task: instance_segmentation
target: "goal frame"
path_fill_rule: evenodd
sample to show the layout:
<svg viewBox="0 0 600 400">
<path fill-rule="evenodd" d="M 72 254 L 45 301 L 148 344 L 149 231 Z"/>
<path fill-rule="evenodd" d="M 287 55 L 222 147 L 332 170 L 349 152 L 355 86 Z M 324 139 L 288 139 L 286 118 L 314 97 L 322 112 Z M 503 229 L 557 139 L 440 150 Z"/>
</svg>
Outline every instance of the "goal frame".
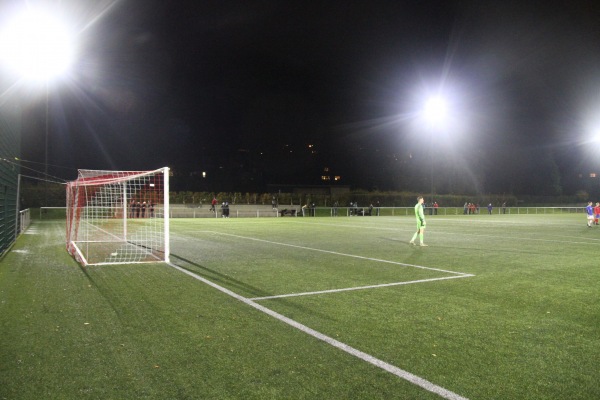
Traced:
<svg viewBox="0 0 600 400">
<path fill-rule="evenodd" d="M 169 167 L 164 167 L 150 171 L 128 171 L 78 170 L 78 179 L 67 184 L 66 225 L 66 249 L 82 266 L 145 263 L 170 262 L 170 240 Z M 139 207 L 137 217 L 133 215 L 136 196 L 147 196 L 149 192 L 153 198 L 148 203 L 148 216 L 139 218 Z M 154 187 L 157 181 L 159 187 Z"/>
</svg>

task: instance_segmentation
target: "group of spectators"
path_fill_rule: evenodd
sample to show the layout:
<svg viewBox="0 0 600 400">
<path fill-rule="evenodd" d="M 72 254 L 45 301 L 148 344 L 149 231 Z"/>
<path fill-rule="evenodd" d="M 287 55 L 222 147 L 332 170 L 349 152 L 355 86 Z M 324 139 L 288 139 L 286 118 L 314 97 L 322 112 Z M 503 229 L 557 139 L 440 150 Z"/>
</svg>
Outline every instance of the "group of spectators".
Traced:
<svg viewBox="0 0 600 400">
<path fill-rule="evenodd" d="M 229 204 L 226 200 L 225 202 L 223 202 L 221 206 L 221 210 L 222 218 L 229 218 L 230 211 L 229 208 Z M 218 202 L 215 196 L 212 200 L 211 202 L 211 206 L 209 210 L 209 212 L 215 212 L 216 214 L 216 206 Z"/>
<path fill-rule="evenodd" d="M 463 207 L 464 209 L 463 214 L 466 215 L 475 214 L 479 214 L 480 208 L 479 204 L 475 203 L 465 202 L 465 203 Z"/>
<path fill-rule="evenodd" d="M 151 201 L 148 202 L 144 201 L 140 202 L 140 201 L 131 200 L 129 207 L 129 218 L 147 218 L 145 217 L 154 218 L 154 203 Z"/>
<path fill-rule="evenodd" d="M 375 207 L 375 215 L 379 216 L 380 206 L 379 201 L 375 201 L 375 205 L 372 203 L 369 204 L 368 208 L 359 208 L 357 202 L 350 202 L 349 211 L 350 209 L 350 216 L 373 216 L 373 210 Z M 337 201 L 334 205 L 334 216 L 337 216 Z"/>
<path fill-rule="evenodd" d="M 464 209 L 463 214 L 466 215 L 475 214 L 479 214 L 480 212 L 480 208 L 479 204 L 475 203 L 465 202 L 464 206 L 463 207 Z M 491 202 L 487 205 L 487 210 L 489 215 L 491 215 L 493 210 L 493 206 Z M 502 213 L 505 214 L 506 212 L 506 202 L 503 202 L 501 206 L 502 210 Z"/>
<path fill-rule="evenodd" d="M 307 204 L 303 205 L 301 209 L 302 215 L 303 217 L 308 215 L 309 216 L 315 216 L 316 205 L 313 201 L 310 205 L 310 206 Z"/>
<path fill-rule="evenodd" d="M 439 203 L 438 205 L 437 201 L 432 202 L 434 203 L 423 203 L 423 208 L 425 209 L 429 208 L 429 214 L 432 215 L 437 215 L 438 213 Z"/>
</svg>

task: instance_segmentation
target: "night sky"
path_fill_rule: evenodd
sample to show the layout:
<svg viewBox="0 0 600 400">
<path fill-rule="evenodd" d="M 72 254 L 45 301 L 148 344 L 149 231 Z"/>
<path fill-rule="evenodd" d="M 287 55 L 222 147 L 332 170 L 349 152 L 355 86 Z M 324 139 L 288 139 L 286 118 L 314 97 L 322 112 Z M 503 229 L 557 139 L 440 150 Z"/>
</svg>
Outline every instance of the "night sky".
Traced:
<svg viewBox="0 0 600 400">
<path fill-rule="evenodd" d="M 152 169 L 169 165 L 178 176 L 189 176 L 189 190 L 264 190 L 266 184 L 299 184 L 334 183 L 371 190 L 429 190 L 431 170 L 435 171 L 436 192 L 568 194 L 584 187 L 584 177 L 600 165 L 598 146 L 589 140 L 594 132 L 600 132 L 600 3 L 592 1 L 537 2 L 459 1 L 178 1 L 136 0 L 83 2 L 55 1 L 77 29 L 77 59 L 68 76 L 49 85 L 49 159 L 51 175 L 74 180 L 77 169 Z M 44 163 L 46 92 L 22 85 L 20 97 L 24 106 L 23 159 Z M 448 105 L 448 118 L 435 126 L 421 117 L 425 101 L 434 94 L 444 97 Z"/>
</svg>

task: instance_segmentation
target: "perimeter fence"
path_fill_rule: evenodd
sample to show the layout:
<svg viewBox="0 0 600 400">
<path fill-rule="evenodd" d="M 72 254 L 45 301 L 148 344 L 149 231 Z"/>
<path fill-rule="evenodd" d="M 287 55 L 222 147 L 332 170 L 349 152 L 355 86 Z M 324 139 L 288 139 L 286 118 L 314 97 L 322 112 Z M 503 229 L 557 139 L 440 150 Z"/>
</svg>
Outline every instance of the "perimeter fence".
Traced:
<svg viewBox="0 0 600 400">
<path fill-rule="evenodd" d="M 230 205 L 228 217 L 233 218 L 304 217 L 357 217 L 380 216 L 414 216 L 414 207 L 365 207 L 324 207 L 304 208 L 297 206 L 276 207 L 260 205 Z M 426 215 L 452 216 L 459 215 L 495 215 L 562 214 L 585 213 L 585 207 L 500 207 L 494 208 L 490 211 L 486 208 L 470 211 L 460 207 L 440 207 L 436 209 L 428 207 L 424 210 Z M 194 207 L 177 204 L 170 206 L 170 218 L 222 218 L 227 217 L 221 207 L 217 206 L 214 211 L 210 210 L 210 206 Z M 65 207 L 41 207 L 38 213 L 33 214 L 42 219 L 63 219 L 66 215 Z"/>
</svg>

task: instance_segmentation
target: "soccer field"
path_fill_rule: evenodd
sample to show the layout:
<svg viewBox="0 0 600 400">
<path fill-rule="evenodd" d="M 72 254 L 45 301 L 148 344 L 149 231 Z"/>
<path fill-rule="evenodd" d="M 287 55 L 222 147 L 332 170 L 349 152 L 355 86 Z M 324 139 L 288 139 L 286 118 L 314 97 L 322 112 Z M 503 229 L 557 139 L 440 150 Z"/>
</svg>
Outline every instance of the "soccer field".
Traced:
<svg viewBox="0 0 600 400">
<path fill-rule="evenodd" d="M 587 228 L 584 214 L 553 214 L 549 215 L 506 215 L 428 216 L 425 241 L 430 247 L 409 246 L 415 227 L 414 217 L 378 217 L 226 219 L 171 219 L 171 264 L 142 264 L 80 268 L 64 250 L 64 221 L 36 221 L 0 263 L 0 399 L 78 398 L 203 399 L 600 399 L 600 324 L 599 257 L 600 227 Z"/>
</svg>

